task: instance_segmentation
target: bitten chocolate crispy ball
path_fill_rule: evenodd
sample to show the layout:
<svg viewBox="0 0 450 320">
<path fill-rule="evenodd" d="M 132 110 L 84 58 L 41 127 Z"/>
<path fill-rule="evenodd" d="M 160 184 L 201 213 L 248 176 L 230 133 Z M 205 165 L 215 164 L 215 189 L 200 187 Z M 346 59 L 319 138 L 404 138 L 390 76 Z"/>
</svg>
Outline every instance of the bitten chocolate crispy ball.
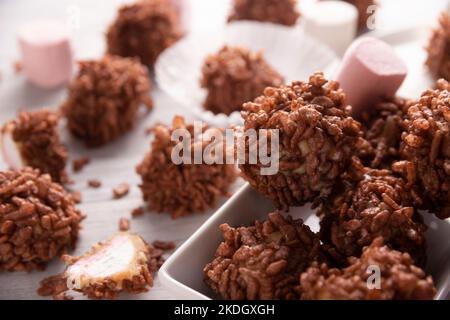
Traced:
<svg viewBox="0 0 450 320">
<path fill-rule="evenodd" d="M 266 87 L 275 86 L 280 86 L 283 82 L 283 77 L 266 62 L 261 52 L 253 53 L 246 49 L 235 47 L 231 47 L 225 46 L 216 54 L 208 56 L 204 62 L 202 69 L 202 73 L 201 86 L 207 90 L 207 96 L 204 104 L 204 108 L 215 113 L 223 113 L 228 115 L 234 111 L 241 111 L 243 103 L 250 101 L 261 95 Z"/>
<path fill-rule="evenodd" d="M 285 218 L 278 212 L 269 214 L 268 219 L 262 222 L 256 221 L 253 226 L 233 228 L 226 224 L 222 224 L 220 228 L 225 239 L 219 246 L 215 254 L 214 260 L 206 265 L 204 269 L 206 283 L 223 298 L 236 300 L 241 299 L 299 299 L 298 284 L 299 275 L 314 261 L 324 261 L 320 251 L 320 242 L 317 236 L 300 220 L 294 220 L 289 216 Z"/>
<path fill-rule="evenodd" d="M 440 219 L 450 218 L 450 84 L 444 80 L 437 81 L 437 89 L 433 90 L 428 90 L 424 92 L 418 102 L 408 109 L 406 124 L 406 129 L 402 136 L 401 152 L 404 158 L 408 160 L 413 166 L 410 170 L 406 169 L 411 184 L 417 183 L 420 185 L 427 209 L 436 214 Z"/>
<path fill-rule="evenodd" d="M 263 22 L 270 22 L 290 26 L 295 25 L 300 15 L 297 9 L 297 0 L 234 0 L 232 11 L 228 19 L 229 21 L 240 20 L 251 20 Z"/>
<path fill-rule="evenodd" d="M 309 300 L 315 299 L 327 300 L 432 300 L 436 292 L 431 276 L 427 276 L 423 270 L 415 265 L 409 254 L 393 250 L 383 244 L 383 238 L 376 238 L 370 246 L 365 248 L 360 258 L 349 258 L 350 266 L 344 269 L 330 269 L 324 263 L 320 267 L 316 264 L 301 275 L 300 282 L 303 290 L 302 299 Z M 375 284 L 372 280 L 377 267 L 380 272 L 380 288 L 368 287 Z"/>
<path fill-rule="evenodd" d="M 57 125 L 58 127 L 59 114 L 46 109 L 41 110 L 26 112 L 21 112 L 16 119 L 6 124 L 3 129 L 3 134 L 10 134 L 16 146 L 22 160 L 22 165 L 32 167 L 38 169 L 43 173 L 47 173 L 51 175 L 52 179 L 57 182 L 67 182 L 68 178 L 65 169 L 68 156 L 67 150 L 60 140 Z M 9 150 L 3 150 L 5 154 Z"/>
<path fill-rule="evenodd" d="M 252 102 L 244 104 L 242 115 L 245 121 L 244 130 L 279 129 L 279 172 L 274 175 L 260 175 L 262 164 L 241 164 L 240 168 L 245 179 L 261 193 L 274 201 L 278 207 L 286 209 L 290 206 L 299 206 L 322 197 L 328 196 L 333 186 L 346 169 L 361 138 L 361 125 L 350 116 L 351 108 L 346 103 L 346 97 L 337 82 L 326 80 L 322 73 L 315 73 L 310 77 L 309 82 L 294 82 L 290 85 L 265 89 L 264 95 L 257 98 Z"/>
<path fill-rule="evenodd" d="M 180 129 L 190 134 L 191 138 L 189 148 L 193 150 L 196 143 L 204 150 L 202 146 L 206 140 L 202 140 L 194 132 L 194 126 L 186 123 L 182 117 L 177 116 L 173 119 L 172 128 L 161 125 L 156 126 L 153 130 L 155 137 L 150 151 L 145 156 L 144 160 L 136 168 L 137 173 L 141 176 L 142 182 L 140 186 L 145 201 L 147 201 L 151 210 L 169 213 L 175 218 L 206 210 L 213 207 L 219 198 L 228 194 L 229 189 L 236 177 L 236 171 L 234 165 L 220 164 L 207 164 L 203 162 L 199 164 L 188 164 L 184 162 L 176 164 L 172 161 L 171 154 L 178 142 L 172 141 L 171 136 L 175 130 Z M 210 128 L 204 126 L 201 129 L 204 134 Z"/>
<path fill-rule="evenodd" d="M 142 63 L 148 66 L 153 66 L 160 53 L 177 41 L 181 37 L 179 17 L 176 8 L 170 0 L 141 0 L 129 5 L 125 5 L 120 8 L 116 19 L 111 25 L 107 33 L 107 41 L 108 53 L 125 57 L 139 57 Z"/>
<path fill-rule="evenodd" d="M 360 256 L 363 247 L 370 245 L 373 240 L 378 237 L 383 237 L 387 245 L 397 250 L 410 253 L 418 265 L 423 266 L 426 260 L 426 251 L 425 235 L 426 227 L 421 218 L 414 208 L 421 205 L 421 201 L 414 189 L 409 189 L 402 178 L 393 176 L 389 170 L 366 169 L 361 173 L 362 179 L 358 182 L 343 179 L 340 183 L 335 186 L 336 193 L 324 202 L 319 209 L 319 216 L 321 216 L 321 228 L 320 233 L 321 239 L 328 248 L 328 252 L 339 262 L 345 261 L 345 257 Z"/>
<path fill-rule="evenodd" d="M 53 182 L 48 174 L 41 175 L 38 170 L 32 169 L 27 167 L 18 171 L 10 171 L 0 172 L 0 271 L 30 271 L 34 269 L 42 269 L 48 261 L 74 248 L 83 216 L 75 207 L 73 200 L 70 195 L 66 193 L 61 185 Z"/>
<path fill-rule="evenodd" d="M 142 65 L 135 59 L 110 56 L 106 56 L 99 61 L 80 61 L 80 71 L 70 85 L 68 98 L 62 107 L 63 112 L 67 119 L 67 126 L 73 134 L 85 142 L 89 146 L 93 147 L 102 145 L 111 141 L 131 130 L 137 120 L 138 111 L 141 104 L 145 104 L 148 108 L 152 108 L 152 101 L 149 95 L 151 85 L 146 67 Z"/>
<path fill-rule="evenodd" d="M 106 241 L 95 245 L 81 257 L 64 256 L 63 259 L 67 266 L 64 273 L 42 280 L 37 294 L 44 296 L 52 296 L 55 300 L 65 296 L 67 291 L 72 290 L 79 292 L 91 299 L 114 299 L 122 292 L 137 294 L 148 291 L 153 285 L 153 277 L 164 261 L 162 257 L 163 250 L 156 249 L 151 245 L 146 243 L 139 235 L 126 232 L 120 232 L 115 234 Z"/>
<path fill-rule="evenodd" d="M 399 153 L 401 138 L 404 128 L 404 120 L 408 109 L 415 101 L 399 98 L 393 98 L 378 103 L 373 106 L 370 114 L 363 114 L 362 119 L 364 138 L 368 143 L 360 149 L 360 157 L 364 160 L 364 164 L 372 168 L 383 168 L 390 169 L 393 162 L 402 159 Z"/>
<path fill-rule="evenodd" d="M 436 78 L 443 78 L 450 82 L 450 17 L 448 13 L 442 13 L 439 21 L 440 25 L 434 30 L 431 37 L 427 48 L 428 56 L 426 63 L 432 75 Z"/>
</svg>

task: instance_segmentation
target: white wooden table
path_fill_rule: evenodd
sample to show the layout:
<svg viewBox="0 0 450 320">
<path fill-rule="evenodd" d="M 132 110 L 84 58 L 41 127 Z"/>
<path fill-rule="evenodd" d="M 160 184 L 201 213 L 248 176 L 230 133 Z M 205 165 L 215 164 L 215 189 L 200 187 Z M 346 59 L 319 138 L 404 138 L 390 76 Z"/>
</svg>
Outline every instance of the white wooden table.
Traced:
<svg viewBox="0 0 450 320">
<path fill-rule="evenodd" d="M 79 173 L 70 175 L 75 181 L 74 189 L 81 191 L 83 200 L 79 207 L 87 216 L 83 224 L 75 254 L 81 254 L 95 243 L 103 240 L 117 230 L 119 217 L 130 217 L 131 210 L 142 204 L 141 194 L 137 186 L 139 179 L 134 169 L 149 148 L 150 137 L 144 134 L 144 129 L 156 122 L 169 122 L 175 114 L 182 114 L 188 119 L 192 119 L 188 111 L 182 108 L 163 92 L 155 88 L 152 93 L 155 103 L 154 111 L 148 116 L 140 121 L 134 131 L 117 141 L 99 149 L 90 150 L 69 136 L 63 127 L 63 141 L 68 145 L 71 159 L 84 155 L 89 156 L 93 161 Z M 64 100 L 66 93 L 64 88 L 48 92 L 43 92 L 29 85 L 20 74 L 14 74 L 13 63 L 19 59 L 15 34 L 18 27 L 29 20 L 44 18 L 67 19 L 73 8 L 80 11 L 80 28 L 74 30 L 74 49 L 78 59 L 100 57 L 104 51 L 104 33 L 108 25 L 115 15 L 116 7 L 125 1 L 113 0 L 103 1 L 81 0 L 28 0 L 0 0 L 0 124 L 13 118 L 19 110 L 30 110 L 45 106 L 55 107 Z M 215 210 L 174 221 L 169 216 L 149 213 L 131 220 L 131 230 L 141 234 L 147 241 L 160 240 L 175 241 L 178 245 L 189 237 Z M 40 299 L 36 292 L 40 280 L 63 270 L 63 264 L 56 260 L 49 264 L 45 272 L 19 273 L 0 273 L 0 299 Z M 213 32 L 219 28 L 225 16 L 224 9 L 228 0 L 193 0 L 193 7 L 191 28 L 196 32 Z M 164 289 L 156 278 L 155 286 L 148 293 L 131 297 L 138 299 L 173 299 L 178 298 Z M 119 200 L 112 200 L 112 188 L 123 181 L 132 185 L 129 195 Z M 102 187 L 98 189 L 87 189 L 87 179 L 98 179 L 102 181 Z"/>
</svg>

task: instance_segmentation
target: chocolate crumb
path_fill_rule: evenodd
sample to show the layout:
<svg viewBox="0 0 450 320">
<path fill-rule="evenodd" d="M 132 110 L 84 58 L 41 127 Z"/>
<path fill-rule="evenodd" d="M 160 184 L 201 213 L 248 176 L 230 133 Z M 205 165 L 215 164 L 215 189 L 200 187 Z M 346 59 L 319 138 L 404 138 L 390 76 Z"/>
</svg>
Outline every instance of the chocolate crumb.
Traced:
<svg viewBox="0 0 450 320">
<path fill-rule="evenodd" d="M 84 167 L 85 166 L 90 163 L 90 158 L 86 156 L 83 156 L 79 158 L 73 160 L 72 165 L 73 170 L 74 172 L 78 172 L 82 170 Z"/>
<path fill-rule="evenodd" d="M 144 209 L 141 207 L 137 207 L 132 210 L 131 215 L 134 218 L 140 216 L 142 216 L 144 213 Z"/>
<path fill-rule="evenodd" d="M 43 296 L 51 296 L 55 298 L 60 295 L 65 293 L 68 289 L 67 286 L 67 282 L 65 278 L 64 278 L 62 274 L 57 274 L 59 275 L 51 276 L 40 281 L 40 285 L 37 291 L 38 295 Z"/>
<path fill-rule="evenodd" d="M 127 195 L 129 192 L 130 187 L 128 183 L 122 183 L 120 184 L 114 188 L 113 189 L 113 195 L 114 199 L 119 199 Z"/>
<path fill-rule="evenodd" d="M 102 184 L 100 180 L 94 179 L 90 179 L 92 180 L 88 180 L 88 186 L 92 188 L 100 188 Z"/>
<path fill-rule="evenodd" d="M 152 244 L 156 249 L 160 249 L 164 251 L 166 251 L 173 250 L 176 246 L 175 242 L 171 241 L 165 241 L 155 240 Z"/>
<path fill-rule="evenodd" d="M 130 223 L 129 219 L 125 218 L 120 218 L 119 221 L 119 230 L 122 231 L 128 231 L 130 228 Z"/>
</svg>

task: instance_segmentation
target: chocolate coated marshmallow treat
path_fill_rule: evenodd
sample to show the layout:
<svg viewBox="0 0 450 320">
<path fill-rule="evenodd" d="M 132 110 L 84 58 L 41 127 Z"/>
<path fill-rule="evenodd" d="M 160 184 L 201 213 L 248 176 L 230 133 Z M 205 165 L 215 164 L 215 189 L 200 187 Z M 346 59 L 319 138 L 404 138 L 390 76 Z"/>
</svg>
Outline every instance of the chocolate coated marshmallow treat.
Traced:
<svg viewBox="0 0 450 320">
<path fill-rule="evenodd" d="M 131 4 L 122 6 L 119 10 L 116 19 L 109 28 L 107 34 L 107 49 L 109 54 L 117 55 L 125 57 L 138 57 L 144 65 L 152 67 L 156 61 L 160 53 L 177 41 L 181 37 L 180 26 L 180 19 L 178 11 L 171 0 L 141 0 Z"/>
<path fill-rule="evenodd" d="M 151 87 L 147 68 L 134 59 L 114 56 L 106 56 L 100 60 L 82 61 L 80 65 L 79 73 L 71 83 L 67 100 L 62 107 L 63 112 L 67 119 L 67 125 L 72 134 L 85 142 L 87 146 L 95 147 L 108 143 L 131 130 L 136 122 L 140 105 L 145 104 L 148 108 L 152 108 L 152 101 L 149 94 Z"/>
<path fill-rule="evenodd" d="M 224 239 L 217 249 L 213 260 L 205 266 L 204 270 L 206 283 L 223 298 L 236 300 L 247 299 L 253 300 L 258 299 L 299 299 L 298 282 L 298 276 L 314 261 L 324 262 L 324 258 L 320 251 L 320 242 L 317 236 L 300 220 L 294 220 L 289 216 L 285 218 L 278 212 L 270 213 L 266 221 L 256 221 L 254 225 L 234 228 L 225 223 L 220 226 Z"/>
<path fill-rule="evenodd" d="M 234 111 L 241 111 L 243 103 L 250 101 L 261 95 L 266 87 L 282 85 L 283 81 L 282 76 L 271 67 L 265 60 L 261 52 L 253 53 L 248 50 L 241 48 L 224 46 L 218 53 L 208 56 L 204 62 L 202 69 L 202 73 L 201 86 L 207 90 L 207 95 L 204 104 L 204 108 L 215 113 L 223 113 L 228 115 Z"/>
<path fill-rule="evenodd" d="M 425 207 L 442 219 L 450 217 L 450 84 L 444 80 L 439 80 L 437 84 L 437 89 L 424 91 L 418 102 L 408 109 L 405 125 L 406 129 L 402 135 L 401 154 L 407 161 L 403 161 L 404 170 L 407 174 L 409 184 L 419 184 L 424 199 Z"/>
<path fill-rule="evenodd" d="M 443 78 L 450 82 L 450 17 L 448 13 L 442 13 L 439 21 L 439 25 L 433 32 L 428 45 L 427 49 L 428 55 L 426 63 L 432 75 L 436 78 Z"/>
<path fill-rule="evenodd" d="M 141 176 L 142 182 L 140 186 L 144 199 L 148 204 L 150 209 L 159 212 L 166 212 L 171 214 L 174 219 L 197 212 L 202 212 L 214 206 L 220 197 L 228 195 L 228 191 L 236 176 L 235 166 L 216 163 L 208 164 L 203 161 L 199 164 L 192 163 L 188 164 L 184 162 L 177 164 L 172 161 L 172 152 L 177 143 L 171 140 L 172 133 L 178 129 L 188 131 L 191 137 L 188 147 L 194 150 L 194 145 L 199 144 L 202 151 L 205 140 L 195 134 L 193 125 L 185 123 L 184 118 L 177 116 L 173 119 L 172 127 L 158 125 L 153 130 L 155 137 L 150 151 L 145 155 L 144 159 L 136 168 L 137 173 Z M 220 130 L 203 126 L 201 130 L 203 134 L 208 130 L 217 130 L 220 134 L 224 133 Z"/>
<path fill-rule="evenodd" d="M 48 174 L 40 174 L 38 170 L 27 167 L 17 171 L 8 171 L 0 172 L 0 271 L 30 271 L 34 269 L 41 269 L 52 259 L 74 248 L 78 235 L 83 215 L 75 208 L 75 204 L 71 196 L 57 183 L 53 182 Z"/>
<path fill-rule="evenodd" d="M 436 292 L 431 276 L 427 276 L 423 270 L 415 265 L 409 254 L 400 252 L 383 245 L 383 238 L 376 238 L 370 246 L 365 248 L 360 258 L 349 258 L 349 266 L 341 270 L 330 268 L 325 264 L 320 265 L 316 264 L 301 275 L 300 282 L 303 294 L 301 299 L 310 300 L 315 299 L 327 300 L 432 300 Z M 380 280 L 378 288 L 376 281 Z M 379 274 L 379 279 L 374 279 Z"/>
<path fill-rule="evenodd" d="M 346 104 L 346 97 L 337 82 L 326 80 L 322 73 L 314 73 L 307 82 L 297 82 L 277 88 L 266 88 L 264 94 L 251 102 L 244 104 L 242 115 L 244 119 L 244 131 L 266 129 L 279 129 L 279 172 L 274 175 L 261 175 L 262 164 L 239 164 L 243 177 L 257 190 L 274 201 L 277 206 L 285 209 L 291 206 L 298 206 L 328 196 L 333 186 L 350 163 L 351 158 L 361 139 L 361 125 L 350 116 L 351 107 Z"/>
<path fill-rule="evenodd" d="M 383 237 L 386 244 L 396 250 L 409 253 L 418 265 L 423 266 L 426 261 L 426 248 L 425 235 L 426 227 L 415 208 L 421 206 L 422 202 L 415 188 L 409 188 L 403 179 L 393 175 L 392 171 L 361 168 L 360 179 L 344 179 L 335 185 L 334 194 L 322 203 L 318 212 L 321 219 L 320 236 L 329 254 L 341 263 L 351 256 L 359 257 L 364 246 L 368 246 L 376 237 Z"/>
<path fill-rule="evenodd" d="M 66 147 L 61 143 L 58 131 L 59 114 L 46 109 L 42 109 L 37 111 L 25 112 L 21 112 L 16 119 L 7 123 L 2 129 L 3 143 L 2 150 L 6 161 L 15 169 L 25 166 L 29 166 L 38 169 L 43 173 L 49 173 L 54 181 L 59 182 L 69 182 L 65 168 L 67 162 L 68 154 Z M 8 150 L 5 144 L 7 136 L 13 141 L 16 150 Z M 20 163 L 9 163 L 14 162 L 12 153 L 17 152 L 20 158 Z"/>
</svg>

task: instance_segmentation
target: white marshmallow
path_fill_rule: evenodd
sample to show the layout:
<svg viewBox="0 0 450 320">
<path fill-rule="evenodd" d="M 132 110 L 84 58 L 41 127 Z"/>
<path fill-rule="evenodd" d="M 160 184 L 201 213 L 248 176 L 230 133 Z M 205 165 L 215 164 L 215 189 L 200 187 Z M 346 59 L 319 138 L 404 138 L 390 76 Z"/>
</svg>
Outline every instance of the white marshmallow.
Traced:
<svg viewBox="0 0 450 320">
<path fill-rule="evenodd" d="M 342 55 L 355 37 L 357 32 L 358 14 L 356 7 L 348 3 L 341 1 L 319 1 L 306 7 L 302 13 L 302 20 L 304 24 L 305 32 L 310 35 L 317 38 L 326 44 L 336 52 L 337 54 Z"/>
</svg>

